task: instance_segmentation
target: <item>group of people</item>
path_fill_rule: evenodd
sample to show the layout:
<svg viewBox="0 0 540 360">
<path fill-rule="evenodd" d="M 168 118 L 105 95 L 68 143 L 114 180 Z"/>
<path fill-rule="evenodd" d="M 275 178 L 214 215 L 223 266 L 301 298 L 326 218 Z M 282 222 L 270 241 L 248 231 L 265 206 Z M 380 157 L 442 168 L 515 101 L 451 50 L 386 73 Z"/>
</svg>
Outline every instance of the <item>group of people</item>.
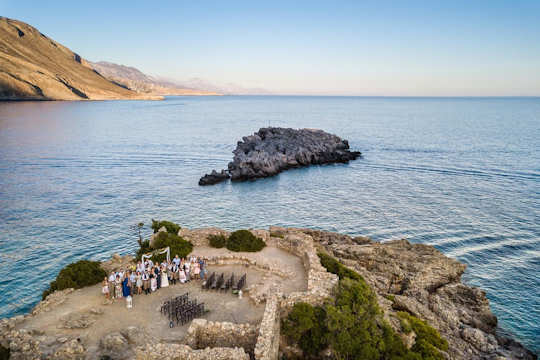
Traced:
<svg viewBox="0 0 540 360">
<path fill-rule="evenodd" d="M 148 259 L 140 261 L 129 269 L 110 272 L 109 278 L 105 277 L 102 284 L 102 292 L 107 299 L 127 298 L 133 295 L 143 293 L 147 295 L 163 287 L 167 287 L 171 284 L 181 283 L 185 283 L 193 279 L 200 279 L 204 280 L 207 269 L 205 260 L 201 258 L 193 256 L 186 258 L 180 258 L 177 254 L 172 261 L 168 261 L 164 260 L 161 264 L 152 262 L 152 260 Z"/>
</svg>

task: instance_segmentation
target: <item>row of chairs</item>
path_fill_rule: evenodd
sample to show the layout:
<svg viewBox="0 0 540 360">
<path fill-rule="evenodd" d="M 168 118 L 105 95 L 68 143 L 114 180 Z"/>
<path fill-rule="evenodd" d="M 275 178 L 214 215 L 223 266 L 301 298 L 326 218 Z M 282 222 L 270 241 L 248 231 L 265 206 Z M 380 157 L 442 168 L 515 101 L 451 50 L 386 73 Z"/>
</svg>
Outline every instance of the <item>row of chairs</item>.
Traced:
<svg viewBox="0 0 540 360">
<path fill-rule="evenodd" d="M 186 292 L 186 293 L 182 295 L 172 299 L 165 301 L 162 305 L 160 310 L 162 314 L 168 315 L 169 314 L 173 313 L 176 309 L 180 308 L 186 304 L 188 302 L 189 298 L 189 293 Z"/>
<path fill-rule="evenodd" d="M 182 295 L 164 302 L 160 309 L 162 314 L 166 315 L 169 319 L 169 325 L 172 329 L 176 325 L 187 323 L 196 317 L 203 315 L 206 312 L 204 303 L 200 303 L 198 304 L 196 300 L 189 300 L 189 294 L 186 293 Z"/>
<path fill-rule="evenodd" d="M 224 273 L 221 273 L 218 277 L 214 271 L 203 284 L 202 282 L 202 288 L 206 290 L 212 289 L 217 290 L 226 291 L 231 289 L 235 291 L 241 290 L 245 285 L 246 281 L 246 274 L 243 275 L 237 283 L 235 280 L 235 276 L 233 272 L 230 277 L 226 281 Z"/>
</svg>

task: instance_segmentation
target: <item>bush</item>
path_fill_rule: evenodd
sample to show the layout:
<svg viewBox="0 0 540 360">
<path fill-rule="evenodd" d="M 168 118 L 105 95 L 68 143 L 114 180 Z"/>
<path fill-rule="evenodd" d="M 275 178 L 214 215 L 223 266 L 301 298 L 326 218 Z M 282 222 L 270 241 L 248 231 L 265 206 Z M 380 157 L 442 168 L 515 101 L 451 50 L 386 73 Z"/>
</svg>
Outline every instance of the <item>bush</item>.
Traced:
<svg viewBox="0 0 540 360">
<path fill-rule="evenodd" d="M 42 299 L 44 299 L 51 293 L 57 290 L 61 290 L 69 288 L 73 288 L 77 289 L 99 283 L 107 276 L 106 272 L 101 267 L 99 262 L 95 261 L 81 260 L 77 262 L 69 264 L 61 270 L 55 280 L 51 282 L 49 288 L 43 292 Z"/>
<path fill-rule="evenodd" d="M 137 261 L 141 260 L 142 256 L 143 255 L 152 251 L 153 250 L 150 246 L 150 242 L 149 240 L 141 241 L 139 239 L 138 244 L 139 242 L 139 248 L 136 253 L 136 259 Z"/>
<path fill-rule="evenodd" d="M 225 245 L 226 247 L 227 239 L 224 235 L 221 234 L 213 235 L 212 234 L 208 236 L 209 243 L 210 245 L 211 246 L 215 248 L 223 248 Z"/>
<path fill-rule="evenodd" d="M 445 359 L 437 349 L 445 351 L 448 350 L 448 344 L 446 340 L 440 336 L 439 332 L 422 320 L 406 312 L 401 311 L 397 313 L 400 319 L 401 325 L 405 324 L 405 329 L 410 331 L 407 332 L 414 331 L 416 335 L 416 341 L 411 350 L 420 354 L 421 354 L 423 359 Z"/>
<path fill-rule="evenodd" d="M 152 219 L 152 223 L 151 228 L 153 229 L 154 233 L 157 233 L 161 227 L 165 227 L 168 233 L 175 234 L 176 236 L 181 228 L 178 224 L 165 220 L 161 221 L 160 221 Z"/>
<path fill-rule="evenodd" d="M 327 254 L 322 252 L 318 252 L 319 257 L 322 265 L 330 272 L 338 275 L 339 279 L 349 278 L 355 280 L 359 280 L 364 281 L 361 275 L 352 270 L 351 270 L 343 265 L 338 261 L 334 258 Z"/>
<path fill-rule="evenodd" d="M 326 326 L 326 314 L 323 307 L 314 307 L 306 303 L 296 303 L 288 317 L 283 320 L 282 325 L 282 333 L 290 338 L 299 345 L 303 352 L 304 356 L 309 357 L 314 357 L 327 347 L 327 340 L 325 335 L 327 331 Z"/>
<path fill-rule="evenodd" d="M 246 230 L 237 230 L 230 235 L 227 241 L 226 248 L 232 251 L 238 252 L 242 251 L 253 252 L 259 251 L 266 246 L 265 242 L 261 239 L 253 235 L 250 231 Z"/>
<path fill-rule="evenodd" d="M 148 245 L 151 251 L 159 249 L 162 249 L 166 247 L 170 247 L 170 254 L 171 258 L 177 255 L 181 258 L 186 257 L 192 251 L 193 247 L 192 243 L 175 234 L 170 233 L 166 232 L 160 232 L 155 240 L 153 249 Z M 166 254 L 156 254 L 151 257 L 154 262 L 160 262 L 166 259 Z"/>
</svg>

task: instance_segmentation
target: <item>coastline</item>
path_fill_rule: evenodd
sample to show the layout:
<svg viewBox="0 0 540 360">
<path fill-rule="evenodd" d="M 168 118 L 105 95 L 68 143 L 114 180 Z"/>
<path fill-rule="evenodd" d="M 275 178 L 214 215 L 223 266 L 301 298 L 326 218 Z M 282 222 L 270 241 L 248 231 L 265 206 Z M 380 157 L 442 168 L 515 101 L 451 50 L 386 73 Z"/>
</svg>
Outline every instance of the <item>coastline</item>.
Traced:
<svg viewBox="0 0 540 360">
<path fill-rule="evenodd" d="M 421 318 L 440 331 L 450 344 L 448 353 L 451 359 L 490 357 L 496 360 L 502 356 L 509 359 L 537 359 L 535 355 L 516 341 L 502 336 L 498 333 L 497 318 L 492 314 L 484 291 L 461 284 L 461 276 L 465 269 L 465 265 L 442 254 L 432 246 L 412 244 L 405 240 L 398 240 L 382 243 L 375 242 L 365 237 L 352 237 L 341 234 L 309 229 L 272 227 L 268 229 L 250 230 L 272 247 L 289 249 L 292 244 L 313 243 L 312 248 L 326 251 L 348 267 L 360 273 L 377 294 L 377 301 L 394 328 L 399 330 L 399 325 L 393 320 L 396 312 L 404 310 Z M 53 293 L 51 297 L 39 302 L 30 314 L 4 319 L 0 322 L 0 341 L 3 346 L 7 345 L 15 351 L 21 350 L 12 344 L 15 329 L 18 337 L 23 334 L 27 341 L 36 341 L 45 334 L 39 329 L 24 331 L 24 324 L 43 312 L 49 312 L 66 301 L 72 293 L 88 292 L 88 287 L 80 290 L 64 290 Z M 178 234 L 195 245 L 195 254 L 216 252 L 207 247 L 209 234 L 229 234 L 225 230 L 214 228 L 198 229 L 181 229 Z M 111 260 L 102 263 L 102 267 L 108 270 L 124 266 L 132 261 L 131 257 L 114 256 Z M 265 303 L 270 299 L 267 291 L 259 291 L 254 287 L 245 295 L 255 303 Z M 232 255 L 215 262 L 222 265 L 242 259 Z M 274 271 L 270 265 L 263 265 L 262 269 Z M 305 301 L 305 295 L 299 295 L 298 299 Z M 99 291 L 97 286 L 93 286 L 93 292 Z M 292 276 L 283 272 L 280 276 Z M 81 346 L 78 342 L 69 346 Z M 265 281 L 256 284 L 262 287 Z M 250 266 L 258 266 L 255 261 Z"/>
</svg>

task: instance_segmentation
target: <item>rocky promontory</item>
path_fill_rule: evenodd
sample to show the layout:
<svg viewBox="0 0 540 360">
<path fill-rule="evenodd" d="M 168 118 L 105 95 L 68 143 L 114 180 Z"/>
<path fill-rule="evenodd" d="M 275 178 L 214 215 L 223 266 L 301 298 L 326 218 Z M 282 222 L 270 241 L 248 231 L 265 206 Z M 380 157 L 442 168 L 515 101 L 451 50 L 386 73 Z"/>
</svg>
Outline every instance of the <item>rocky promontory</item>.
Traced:
<svg viewBox="0 0 540 360">
<path fill-rule="evenodd" d="M 211 174 L 207 174 L 200 179 L 199 185 L 211 185 L 225 180 L 230 177 L 232 181 L 242 181 L 273 176 L 285 170 L 297 167 L 335 163 L 346 163 L 359 157 L 361 153 L 357 151 L 350 151 L 348 141 L 319 129 L 300 129 L 269 127 L 263 128 L 252 135 L 243 137 L 233 152 L 234 156 L 233 161 L 228 164 L 228 169 L 218 173 L 214 170 Z"/>
<path fill-rule="evenodd" d="M 248 285 L 242 298 L 228 292 L 201 291 L 200 282 L 169 286 L 150 295 L 135 295 L 131 310 L 122 301 L 110 302 L 100 294 L 100 284 L 79 289 L 67 289 L 54 292 L 38 304 L 30 314 L 0 320 L 0 359 L 124 359 L 259 360 L 276 360 L 280 358 L 304 358 L 301 350 L 283 335 L 280 323 L 297 303 L 320 304 L 335 296 L 340 279 L 319 261 L 318 253 L 326 253 L 360 275 L 375 294 L 376 300 L 384 318 L 407 347 L 412 349 L 423 335 L 405 327 L 399 314 L 407 313 L 424 321 L 447 341 L 448 348 L 434 351 L 437 356 L 422 358 L 495 360 L 510 359 L 535 360 L 537 356 L 517 342 L 499 334 L 496 316 L 492 314 L 485 292 L 460 282 L 466 265 L 446 256 L 432 246 L 412 243 L 404 239 L 380 243 L 366 238 L 304 228 L 273 227 L 250 231 L 267 245 L 259 252 L 235 252 L 210 246 L 210 236 L 217 235 L 229 236 L 229 232 L 218 228 L 180 229 L 178 235 L 194 244 L 193 254 L 204 256 L 212 272 L 248 272 Z M 171 328 L 160 310 L 162 302 L 186 291 L 194 298 L 205 302 L 212 311 L 188 324 Z M 115 255 L 99 266 L 109 272 L 135 265 L 132 257 Z M 315 359 L 331 359 L 331 352 L 322 352 Z"/>
</svg>

